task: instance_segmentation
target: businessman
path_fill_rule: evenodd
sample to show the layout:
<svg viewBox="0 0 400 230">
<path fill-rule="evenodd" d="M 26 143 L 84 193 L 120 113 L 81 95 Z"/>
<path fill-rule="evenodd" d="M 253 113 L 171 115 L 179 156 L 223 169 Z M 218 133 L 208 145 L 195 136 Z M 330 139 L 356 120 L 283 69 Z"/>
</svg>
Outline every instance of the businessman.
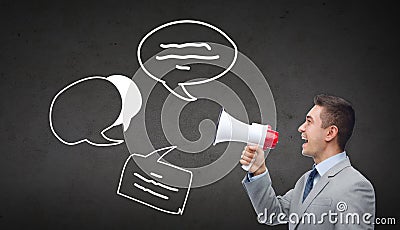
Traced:
<svg viewBox="0 0 400 230">
<path fill-rule="evenodd" d="M 372 184 L 359 172 L 353 168 L 345 150 L 345 146 L 352 133 L 355 121 L 355 113 L 350 103 L 339 97 L 327 95 L 317 95 L 314 99 L 314 105 L 308 113 L 304 122 L 298 129 L 304 142 L 302 146 L 302 155 L 314 158 L 314 164 L 311 170 L 305 173 L 287 193 L 281 196 L 275 194 L 269 173 L 266 167 L 263 151 L 253 146 L 247 146 L 243 152 L 240 163 L 247 166 L 254 157 L 254 162 L 248 173 L 242 181 L 244 187 L 256 212 L 258 221 L 267 225 L 288 224 L 289 229 L 321 229 L 325 230 L 334 229 L 374 229 L 375 211 L 375 194 Z"/>
</svg>

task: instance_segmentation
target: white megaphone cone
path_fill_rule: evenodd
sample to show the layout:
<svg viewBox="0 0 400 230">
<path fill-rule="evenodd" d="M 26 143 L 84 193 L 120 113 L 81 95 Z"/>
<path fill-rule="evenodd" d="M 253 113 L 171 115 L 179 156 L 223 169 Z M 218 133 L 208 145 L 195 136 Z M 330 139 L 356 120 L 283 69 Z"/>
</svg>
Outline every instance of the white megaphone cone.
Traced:
<svg viewBox="0 0 400 230">
<path fill-rule="evenodd" d="M 222 109 L 220 114 L 219 119 L 217 126 L 215 139 L 213 144 L 215 145 L 221 142 L 234 141 L 257 145 L 264 150 L 268 148 L 272 149 L 277 145 L 279 133 L 271 129 L 271 125 L 263 125 L 255 123 L 249 125 L 238 120 L 234 118 L 223 109 Z M 246 166 L 242 165 L 242 168 L 247 171 L 252 165 L 256 157 L 254 157 L 249 165 Z"/>
</svg>

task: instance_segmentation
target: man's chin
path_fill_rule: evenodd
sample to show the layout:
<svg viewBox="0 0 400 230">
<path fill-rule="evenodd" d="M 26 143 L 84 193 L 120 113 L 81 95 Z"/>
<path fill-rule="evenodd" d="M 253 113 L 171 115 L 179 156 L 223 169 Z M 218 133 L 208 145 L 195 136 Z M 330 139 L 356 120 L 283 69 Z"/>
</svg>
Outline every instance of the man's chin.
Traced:
<svg viewBox="0 0 400 230">
<path fill-rule="evenodd" d="M 312 154 L 309 153 L 303 149 L 302 150 L 302 155 L 308 157 L 313 157 Z"/>
</svg>

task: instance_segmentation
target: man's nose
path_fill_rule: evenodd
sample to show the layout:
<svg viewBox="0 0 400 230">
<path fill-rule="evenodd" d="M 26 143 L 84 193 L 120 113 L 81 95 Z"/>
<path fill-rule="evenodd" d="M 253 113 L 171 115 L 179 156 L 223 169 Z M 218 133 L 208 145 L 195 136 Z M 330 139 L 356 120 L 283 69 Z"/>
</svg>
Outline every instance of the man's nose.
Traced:
<svg viewBox="0 0 400 230">
<path fill-rule="evenodd" d="M 300 125 L 298 129 L 298 133 L 299 132 L 301 133 L 305 131 L 305 123 L 304 123 Z"/>
</svg>

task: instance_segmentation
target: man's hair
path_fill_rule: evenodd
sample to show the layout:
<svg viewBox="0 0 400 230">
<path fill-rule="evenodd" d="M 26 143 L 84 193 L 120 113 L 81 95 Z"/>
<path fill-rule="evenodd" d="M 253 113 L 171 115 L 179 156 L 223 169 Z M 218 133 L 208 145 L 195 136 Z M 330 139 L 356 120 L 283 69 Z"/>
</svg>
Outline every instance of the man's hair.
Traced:
<svg viewBox="0 0 400 230">
<path fill-rule="evenodd" d="M 326 128 L 332 125 L 337 126 L 338 130 L 338 142 L 340 149 L 344 150 L 346 144 L 352 134 L 355 122 L 355 114 L 354 110 L 352 106 L 349 102 L 342 98 L 330 95 L 321 94 L 314 97 L 314 104 L 323 107 L 320 117 L 322 121 L 322 128 Z"/>
</svg>

